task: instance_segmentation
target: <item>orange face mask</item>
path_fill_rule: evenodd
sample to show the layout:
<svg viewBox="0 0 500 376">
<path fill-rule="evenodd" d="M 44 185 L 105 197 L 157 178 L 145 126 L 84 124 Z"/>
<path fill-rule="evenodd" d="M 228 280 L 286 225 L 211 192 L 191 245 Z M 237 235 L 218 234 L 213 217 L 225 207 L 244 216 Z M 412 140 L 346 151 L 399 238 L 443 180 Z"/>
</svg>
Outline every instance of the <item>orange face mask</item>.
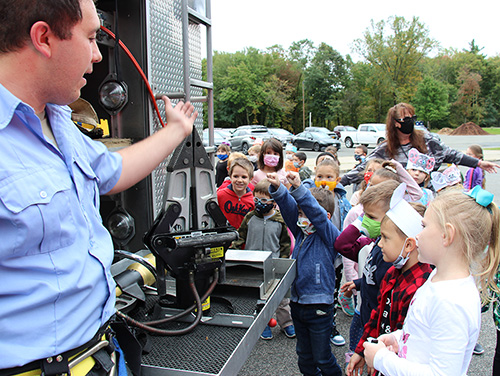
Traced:
<svg viewBox="0 0 500 376">
<path fill-rule="evenodd" d="M 337 184 L 337 181 L 315 181 L 316 188 L 317 187 L 326 187 L 331 191 L 332 191 L 336 188 Z"/>
</svg>

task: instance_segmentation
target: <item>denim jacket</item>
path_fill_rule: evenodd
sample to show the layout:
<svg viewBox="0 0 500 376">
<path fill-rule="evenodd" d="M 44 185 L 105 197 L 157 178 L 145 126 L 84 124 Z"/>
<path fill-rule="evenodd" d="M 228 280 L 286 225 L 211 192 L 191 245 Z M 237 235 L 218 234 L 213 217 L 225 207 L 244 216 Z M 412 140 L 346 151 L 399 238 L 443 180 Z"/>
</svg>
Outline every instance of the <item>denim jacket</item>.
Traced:
<svg viewBox="0 0 500 376">
<path fill-rule="evenodd" d="M 296 260 L 297 270 L 297 275 L 292 285 L 291 294 L 291 301 L 301 304 L 334 304 L 335 275 L 334 262 L 337 255 L 333 245 L 340 232 L 331 221 L 327 219 L 327 213 L 324 208 L 320 206 L 309 190 L 303 184 L 294 190 L 293 186 L 289 191 L 282 185 L 276 190 L 271 184 L 269 191 L 279 206 L 283 217 L 286 223 L 296 240 L 296 244 L 291 257 Z M 298 204 L 314 226 L 317 231 L 306 236 L 297 225 L 298 213 Z"/>
</svg>

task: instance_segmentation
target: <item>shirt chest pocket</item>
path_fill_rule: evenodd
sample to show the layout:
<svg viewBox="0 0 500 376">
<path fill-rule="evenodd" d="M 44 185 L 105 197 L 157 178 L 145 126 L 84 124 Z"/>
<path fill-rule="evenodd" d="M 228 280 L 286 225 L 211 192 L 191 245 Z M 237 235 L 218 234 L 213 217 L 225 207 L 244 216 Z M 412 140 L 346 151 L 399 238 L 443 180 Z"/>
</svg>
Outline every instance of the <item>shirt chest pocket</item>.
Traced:
<svg viewBox="0 0 500 376">
<path fill-rule="evenodd" d="M 70 178 L 57 173 L 55 168 L 45 168 L 42 170 L 26 171 L 7 182 L 0 182 L 0 199 L 5 207 L 0 207 L 0 219 L 2 228 L 8 241 L 0 241 L 0 249 L 4 248 L 4 251 L 24 255 L 50 252 L 72 244 L 75 240 L 76 228 L 71 206 L 71 193 L 72 183 Z"/>
<path fill-rule="evenodd" d="M 83 160 L 74 160 L 74 178 L 78 193 L 84 203 L 88 202 L 92 203 L 95 209 L 93 212 L 98 214 L 100 204 L 100 200 L 98 184 L 99 180 L 95 174 L 93 170 L 89 164 Z"/>
</svg>

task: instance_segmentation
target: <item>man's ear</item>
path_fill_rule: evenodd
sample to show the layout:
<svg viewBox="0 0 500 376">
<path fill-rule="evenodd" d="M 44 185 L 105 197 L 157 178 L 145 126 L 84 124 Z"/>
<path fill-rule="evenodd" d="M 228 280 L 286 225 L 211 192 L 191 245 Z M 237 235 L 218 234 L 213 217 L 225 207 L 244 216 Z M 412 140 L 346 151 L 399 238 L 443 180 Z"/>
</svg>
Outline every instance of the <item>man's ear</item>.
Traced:
<svg viewBox="0 0 500 376">
<path fill-rule="evenodd" d="M 51 43 L 52 39 L 56 37 L 53 33 L 48 24 L 44 21 L 38 21 L 31 26 L 30 33 L 31 41 L 34 48 L 45 57 L 50 58 L 52 54 L 52 49 Z"/>
<path fill-rule="evenodd" d="M 327 212 L 327 217 L 330 221 L 331 217 L 331 213 L 329 212 Z"/>
</svg>

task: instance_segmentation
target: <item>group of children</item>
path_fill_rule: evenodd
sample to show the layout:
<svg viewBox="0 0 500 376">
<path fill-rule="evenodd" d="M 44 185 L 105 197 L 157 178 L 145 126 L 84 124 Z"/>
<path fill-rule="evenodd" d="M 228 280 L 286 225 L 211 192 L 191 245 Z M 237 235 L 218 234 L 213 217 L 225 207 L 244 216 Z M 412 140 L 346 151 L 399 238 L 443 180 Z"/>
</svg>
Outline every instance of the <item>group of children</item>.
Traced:
<svg viewBox="0 0 500 376">
<path fill-rule="evenodd" d="M 479 334 L 481 305 L 478 286 L 486 299 L 486 289 L 499 293 L 495 278 L 500 259 L 498 241 L 500 220 L 498 208 L 491 194 L 482 188 L 482 171 L 468 171 L 463 186 L 459 170 L 453 165 L 439 173 L 433 172 L 434 160 L 414 149 L 409 152 L 406 169 L 396 161 L 369 160 L 359 190 L 348 202 L 345 189 L 339 184 L 340 170 L 336 153 L 324 152 L 317 157 L 314 176 L 310 169 L 304 170 L 306 155 L 287 146 L 285 162 L 281 142 L 272 138 L 262 144 L 253 164 L 250 158 L 238 153 L 231 153 L 227 159 L 228 176 L 218 189 L 218 202 L 230 225 L 238 229 L 240 239 L 233 243 L 232 248 L 271 251 L 274 257 L 291 257 L 296 260 L 297 274 L 290 291 L 290 298 L 282 301 L 276 313 L 278 323 L 289 338 L 297 338 L 298 367 L 304 375 L 342 375 L 342 370 L 331 351 L 330 342 L 342 346 L 345 342 L 335 327 L 335 308 L 338 301 L 345 312 L 352 316 L 349 351 L 346 355 L 347 375 L 360 375 L 365 365 L 370 373 L 376 370 L 385 375 L 433 374 L 440 370 L 449 375 L 465 375 Z M 366 158 L 366 149 L 355 148 L 355 158 L 361 162 Z M 271 340 L 272 332 L 268 326 L 260 337 Z M 346 283 L 340 287 L 342 264 Z M 478 157 L 477 149 L 472 147 L 468 151 Z M 480 279 L 477 288 L 474 277 Z"/>
</svg>

